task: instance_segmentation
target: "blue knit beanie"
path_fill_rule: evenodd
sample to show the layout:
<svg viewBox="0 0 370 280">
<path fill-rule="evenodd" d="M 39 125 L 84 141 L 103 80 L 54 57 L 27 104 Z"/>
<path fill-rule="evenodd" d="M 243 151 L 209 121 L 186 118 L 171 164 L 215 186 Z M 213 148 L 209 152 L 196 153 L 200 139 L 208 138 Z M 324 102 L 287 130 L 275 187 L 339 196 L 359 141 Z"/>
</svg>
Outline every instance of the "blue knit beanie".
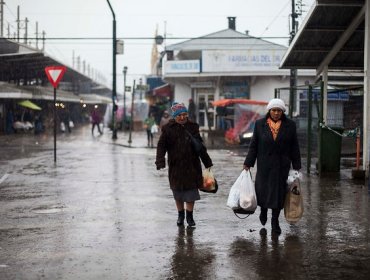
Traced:
<svg viewBox="0 0 370 280">
<path fill-rule="evenodd" d="M 172 117 L 174 118 L 180 114 L 185 112 L 187 113 L 188 111 L 186 107 L 183 103 L 180 103 L 174 102 L 171 107 Z"/>
</svg>

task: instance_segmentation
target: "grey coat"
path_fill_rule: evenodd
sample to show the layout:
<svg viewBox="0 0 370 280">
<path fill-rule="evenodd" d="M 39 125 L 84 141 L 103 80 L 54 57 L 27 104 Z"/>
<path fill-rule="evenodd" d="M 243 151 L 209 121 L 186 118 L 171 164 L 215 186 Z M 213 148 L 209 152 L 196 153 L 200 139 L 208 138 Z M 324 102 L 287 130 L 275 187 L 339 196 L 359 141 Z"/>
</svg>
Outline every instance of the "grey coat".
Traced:
<svg viewBox="0 0 370 280">
<path fill-rule="evenodd" d="M 202 169 L 200 159 L 201 159 L 205 167 L 207 168 L 212 166 L 212 161 L 205 149 L 200 156 L 200 157 L 194 152 L 191 146 L 190 136 L 186 133 L 185 129 L 201 141 L 203 141 L 199 133 L 199 124 L 189 121 L 183 125 L 176 123 L 174 119 L 171 119 L 163 128 L 157 146 L 156 163 L 157 169 L 165 168 L 165 155 L 168 154 L 168 171 L 170 186 L 171 189 L 176 190 L 186 190 L 203 187 Z"/>
<path fill-rule="evenodd" d="M 253 167 L 257 159 L 257 172 L 255 182 L 255 186 L 257 198 L 257 204 L 264 208 L 279 209 L 283 209 L 287 187 L 286 182 L 291 165 L 296 170 L 301 169 L 301 159 L 299 146 L 297 136 L 295 122 L 283 115 L 280 129 L 275 142 L 265 117 L 256 121 L 253 135 L 244 164 L 249 167 Z"/>
</svg>

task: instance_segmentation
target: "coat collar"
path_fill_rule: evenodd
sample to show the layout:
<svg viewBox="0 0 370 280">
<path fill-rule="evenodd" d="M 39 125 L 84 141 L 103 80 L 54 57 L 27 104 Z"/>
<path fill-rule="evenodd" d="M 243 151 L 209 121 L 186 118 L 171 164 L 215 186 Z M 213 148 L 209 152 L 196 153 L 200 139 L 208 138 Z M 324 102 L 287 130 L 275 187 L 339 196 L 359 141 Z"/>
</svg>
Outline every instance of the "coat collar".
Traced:
<svg viewBox="0 0 370 280">
<path fill-rule="evenodd" d="M 279 143 L 282 137 L 285 133 L 286 131 L 286 127 L 287 123 L 286 120 L 286 116 L 284 115 L 281 120 L 281 124 L 276 140 L 273 139 L 273 136 L 269 126 L 267 122 L 267 115 L 264 119 L 264 134 L 265 132 L 268 136 L 269 140 L 273 143 Z"/>
</svg>

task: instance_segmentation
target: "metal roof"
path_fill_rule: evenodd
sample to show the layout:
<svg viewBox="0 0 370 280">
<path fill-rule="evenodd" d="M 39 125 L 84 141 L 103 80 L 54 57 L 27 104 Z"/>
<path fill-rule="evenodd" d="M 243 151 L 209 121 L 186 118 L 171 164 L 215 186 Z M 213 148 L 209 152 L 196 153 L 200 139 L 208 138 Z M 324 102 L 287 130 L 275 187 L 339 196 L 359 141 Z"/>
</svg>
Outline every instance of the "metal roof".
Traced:
<svg viewBox="0 0 370 280">
<path fill-rule="evenodd" d="M 317 0 L 311 8 L 295 37 L 282 60 L 280 67 L 284 69 L 317 69 L 319 75 L 327 64 L 329 70 L 363 70 L 364 64 L 364 32 L 365 0 Z"/>
<path fill-rule="evenodd" d="M 167 46 L 166 45 L 166 50 L 194 51 L 207 50 L 224 50 L 228 49 L 245 50 L 267 50 L 286 50 L 287 47 L 277 44 L 255 37 L 236 31 L 232 29 L 225 29 L 208 35 Z"/>
<path fill-rule="evenodd" d="M 5 81 L 5 82 L 22 80 L 33 81 L 41 81 L 41 85 L 48 85 L 47 78 L 44 71 L 46 66 L 55 65 L 66 65 L 42 51 L 24 44 L 5 38 L 0 38 L 0 81 Z M 111 90 L 103 85 L 96 82 L 84 74 L 74 69 L 67 66 L 67 70 L 63 77 L 63 82 L 60 84 L 71 84 L 70 88 L 77 89 L 78 93 L 96 93 L 108 96 L 111 94 Z"/>
</svg>

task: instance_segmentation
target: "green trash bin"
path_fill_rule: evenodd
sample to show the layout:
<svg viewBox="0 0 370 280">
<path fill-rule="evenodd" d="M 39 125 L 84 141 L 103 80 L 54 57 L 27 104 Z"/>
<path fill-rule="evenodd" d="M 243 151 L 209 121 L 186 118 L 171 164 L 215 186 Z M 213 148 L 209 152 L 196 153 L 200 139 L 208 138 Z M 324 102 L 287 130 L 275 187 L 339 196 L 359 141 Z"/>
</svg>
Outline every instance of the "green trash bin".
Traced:
<svg viewBox="0 0 370 280">
<path fill-rule="evenodd" d="M 329 127 L 330 129 L 324 126 L 321 130 L 321 155 L 320 159 L 321 163 L 321 172 L 339 172 L 340 170 L 341 151 L 342 141 L 342 136 L 339 135 L 332 131 L 333 130 L 340 134 L 343 134 L 344 129 L 339 127 Z"/>
</svg>

